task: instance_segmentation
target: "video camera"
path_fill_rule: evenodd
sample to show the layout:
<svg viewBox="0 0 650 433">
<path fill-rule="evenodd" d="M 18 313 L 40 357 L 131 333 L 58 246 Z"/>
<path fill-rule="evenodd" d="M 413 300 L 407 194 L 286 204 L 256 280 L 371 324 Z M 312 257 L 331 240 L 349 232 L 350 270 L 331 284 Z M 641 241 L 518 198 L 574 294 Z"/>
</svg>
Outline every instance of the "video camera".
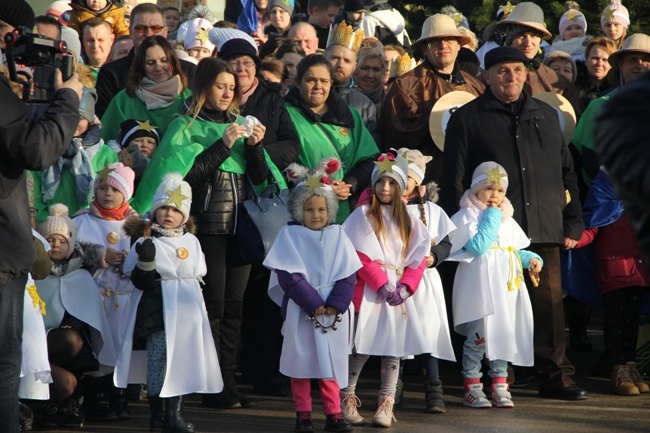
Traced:
<svg viewBox="0 0 650 433">
<path fill-rule="evenodd" d="M 55 40 L 35 34 L 26 27 L 19 27 L 4 35 L 4 40 L 6 47 L 6 52 L 7 64 L 10 75 L 10 79 L 23 85 L 23 99 L 28 102 L 32 100 L 34 93 L 34 83 L 25 81 L 18 79 L 16 72 L 16 64 L 21 64 L 30 67 L 36 67 L 48 65 L 60 67 L 64 81 L 68 80 L 73 74 L 74 70 L 74 56 L 68 53 L 66 41 L 60 40 Z M 58 54 L 63 54 L 61 60 L 57 59 Z"/>
</svg>

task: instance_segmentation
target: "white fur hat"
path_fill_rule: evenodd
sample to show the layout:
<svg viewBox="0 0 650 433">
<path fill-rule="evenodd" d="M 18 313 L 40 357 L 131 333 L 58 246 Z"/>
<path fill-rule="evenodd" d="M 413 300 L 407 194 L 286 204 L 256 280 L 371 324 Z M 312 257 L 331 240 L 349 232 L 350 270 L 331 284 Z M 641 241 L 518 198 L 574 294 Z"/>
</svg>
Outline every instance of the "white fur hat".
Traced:
<svg viewBox="0 0 650 433">
<path fill-rule="evenodd" d="M 197 18 L 189 22 L 183 43 L 185 49 L 188 50 L 194 48 L 207 48 L 212 53 L 215 48 L 215 44 L 210 41 L 209 32 L 213 27 L 209 21 L 203 18 Z"/>
<path fill-rule="evenodd" d="M 52 235 L 59 235 L 63 237 L 68 241 L 69 249 L 67 258 L 69 258 L 74 250 L 74 246 L 76 242 L 77 226 L 69 216 L 68 214 L 69 210 L 67 206 L 60 204 L 55 204 L 50 207 L 50 215 L 38 227 L 38 231 L 42 236 L 46 238 Z"/>
<path fill-rule="evenodd" d="M 190 185 L 183 180 L 182 176 L 178 173 L 168 173 L 163 179 L 156 191 L 152 202 L 151 213 L 153 218 L 157 209 L 164 206 L 171 206 L 181 211 L 184 217 L 183 224 L 189 219 L 192 197 L 192 193 Z"/>
</svg>

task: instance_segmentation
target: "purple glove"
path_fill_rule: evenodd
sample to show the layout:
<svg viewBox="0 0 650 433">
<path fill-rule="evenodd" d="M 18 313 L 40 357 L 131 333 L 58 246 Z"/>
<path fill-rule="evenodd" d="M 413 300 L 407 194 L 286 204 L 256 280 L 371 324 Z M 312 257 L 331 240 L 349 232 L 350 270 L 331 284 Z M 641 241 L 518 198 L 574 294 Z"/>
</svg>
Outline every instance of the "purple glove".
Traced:
<svg viewBox="0 0 650 433">
<path fill-rule="evenodd" d="M 378 289 L 378 291 L 386 300 L 389 305 L 394 306 L 401 305 L 410 295 L 406 286 L 402 284 L 398 284 L 396 289 L 392 284 L 388 283 Z"/>
</svg>

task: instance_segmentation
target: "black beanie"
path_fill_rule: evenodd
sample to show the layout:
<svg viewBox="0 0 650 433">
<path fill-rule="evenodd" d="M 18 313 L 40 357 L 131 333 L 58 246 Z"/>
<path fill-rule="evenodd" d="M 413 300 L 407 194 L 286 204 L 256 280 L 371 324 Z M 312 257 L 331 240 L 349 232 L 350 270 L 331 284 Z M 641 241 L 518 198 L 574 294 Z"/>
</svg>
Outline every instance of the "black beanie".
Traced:
<svg viewBox="0 0 650 433">
<path fill-rule="evenodd" d="M 18 27 L 23 26 L 28 28 L 31 30 L 34 26 L 34 13 L 30 5 L 24 0 L 4 0 L 2 5 L 0 8 L 0 20 L 1 20 L 14 27 Z"/>
<path fill-rule="evenodd" d="M 121 148 L 126 148 L 132 140 L 142 137 L 150 137 L 155 139 L 157 146 L 159 142 L 159 135 L 156 126 L 150 125 L 149 121 L 142 122 L 135 119 L 127 119 L 120 124 L 121 130 L 119 136 L 119 140 Z"/>
<path fill-rule="evenodd" d="M 261 61 L 257 54 L 256 50 L 249 41 L 239 38 L 231 39 L 224 43 L 218 52 L 217 56 L 223 60 L 228 61 L 235 57 L 246 55 L 252 58 L 256 65 L 256 70 L 258 73 L 261 69 Z"/>
</svg>

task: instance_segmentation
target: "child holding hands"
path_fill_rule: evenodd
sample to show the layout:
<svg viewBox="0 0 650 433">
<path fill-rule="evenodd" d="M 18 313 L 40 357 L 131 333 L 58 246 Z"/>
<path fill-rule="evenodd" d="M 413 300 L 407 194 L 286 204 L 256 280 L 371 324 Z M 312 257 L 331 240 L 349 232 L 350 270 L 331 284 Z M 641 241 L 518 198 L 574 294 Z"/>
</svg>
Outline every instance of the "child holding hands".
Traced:
<svg viewBox="0 0 650 433">
<path fill-rule="evenodd" d="M 312 406 L 310 392 L 310 378 L 318 378 L 326 420 L 325 431 L 352 432 L 352 427 L 342 416 L 339 396 L 340 386 L 346 386 L 348 378 L 348 357 L 350 342 L 351 314 L 349 310 L 356 280 L 355 274 L 361 265 L 355 250 L 341 226 L 334 224 L 338 209 L 338 197 L 331 187 L 331 178 L 318 174 L 298 185 L 292 192 L 288 207 L 294 221 L 281 230 L 263 264 L 273 271 L 269 285 L 269 295 L 282 309 L 284 338 L 280 363 L 280 371 L 291 378 L 291 385 L 297 418 L 294 433 L 306 433 L 315 431 L 311 419 Z M 299 166 L 294 163 L 287 168 L 294 174 L 298 172 Z"/>
<path fill-rule="evenodd" d="M 533 319 L 531 303 L 524 281 L 524 266 L 528 268 L 534 282 L 543 265 L 541 258 L 536 254 L 522 249 L 529 245 L 529 239 L 512 217 L 514 211 L 510 202 L 505 196 L 508 185 L 507 173 L 502 166 L 494 162 L 483 162 L 473 172 L 471 186 L 461 198 L 459 211 L 451 217 L 458 230 L 452 237 L 452 248 L 450 260 L 460 261 L 455 277 L 452 301 L 455 331 L 467 337 L 463 346 L 462 371 L 465 386 L 464 405 L 474 408 L 488 408 L 493 405 L 502 408 L 514 407 L 506 380 L 508 363 L 524 366 L 532 366 L 534 362 L 533 341 Z M 481 368 L 483 356 L 489 359 L 489 375 L 492 379 L 491 390 L 491 402 L 485 395 L 481 381 Z"/>
</svg>

